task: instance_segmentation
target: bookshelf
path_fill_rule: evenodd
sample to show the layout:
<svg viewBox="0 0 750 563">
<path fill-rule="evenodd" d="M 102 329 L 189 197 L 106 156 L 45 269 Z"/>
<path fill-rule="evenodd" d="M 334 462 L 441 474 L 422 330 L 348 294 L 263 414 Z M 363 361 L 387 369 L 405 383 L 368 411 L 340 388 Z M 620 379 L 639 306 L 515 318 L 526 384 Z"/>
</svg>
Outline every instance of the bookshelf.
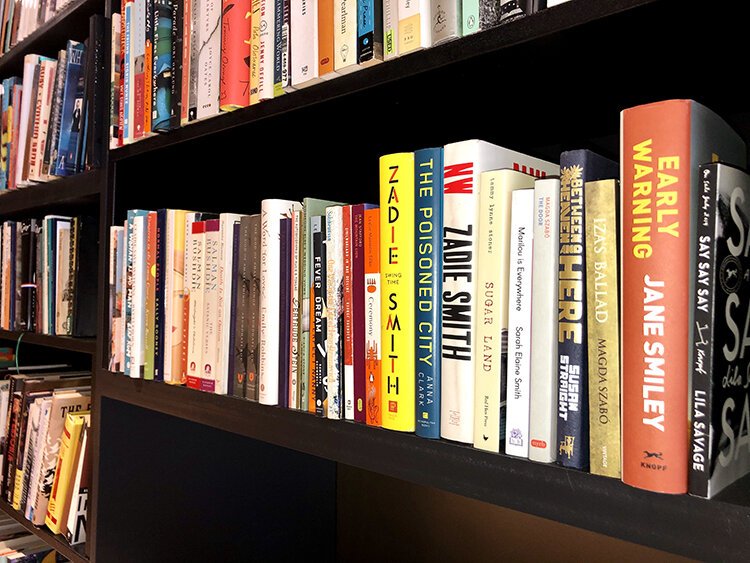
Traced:
<svg viewBox="0 0 750 563">
<path fill-rule="evenodd" d="M 350 466 L 674 553 L 700 559 L 743 560 L 750 531 L 750 479 L 742 480 L 716 500 L 652 494 L 606 478 L 475 450 L 470 447 L 367 427 L 114 374 L 106 370 L 109 319 L 107 315 L 108 228 L 130 208 L 184 207 L 212 211 L 256 212 L 263 197 L 323 197 L 377 201 L 377 159 L 378 155 L 478 137 L 552 160 L 564 149 L 584 146 L 617 157 L 619 109 L 668 97 L 692 97 L 721 113 L 746 139 L 750 139 L 750 109 L 742 89 L 716 84 L 731 74 L 745 34 L 741 9 L 730 5 L 689 18 L 677 26 L 674 12 L 685 5 L 675 0 L 573 0 L 510 24 L 358 72 L 248 108 L 209 119 L 111 151 L 102 169 L 0 196 L 0 218 L 88 207 L 100 216 L 99 335 L 94 341 L 26 334 L 21 341 L 41 347 L 85 355 L 95 368 L 92 449 L 93 486 L 89 499 L 87 552 L 92 560 L 187 560 L 218 553 L 240 560 L 254 549 L 270 555 L 275 541 L 295 557 L 294 543 L 315 541 L 322 561 L 336 559 L 337 465 Z M 115 0 L 74 0 L 74 10 L 53 20 L 0 59 L 0 75 L 19 72 L 26 52 L 54 53 L 65 38 L 87 35 L 89 13 L 111 13 Z M 57 548 L 61 540 L 32 526 L 32 531 Z M 607 54 L 609 64 L 592 63 L 591 52 Z M 705 74 L 698 70 L 709 52 L 713 62 Z M 76 562 L 87 558 L 69 549 L 61 552 Z M 19 334 L 0 330 L 0 339 L 14 341 Z M 667 56 L 669 64 L 654 64 L 650 57 Z M 19 518 L 4 502 L 0 508 Z"/>
</svg>

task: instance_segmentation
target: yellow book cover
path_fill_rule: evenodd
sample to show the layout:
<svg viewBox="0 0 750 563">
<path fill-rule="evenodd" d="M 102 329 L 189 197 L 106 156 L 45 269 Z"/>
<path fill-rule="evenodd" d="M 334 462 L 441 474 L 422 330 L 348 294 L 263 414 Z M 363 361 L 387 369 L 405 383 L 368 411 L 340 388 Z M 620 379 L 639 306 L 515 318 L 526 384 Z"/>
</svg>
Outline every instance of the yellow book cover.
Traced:
<svg viewBox="0 0 750 563">
<path fill-rule="evenodd" d="M 80 444 L 80 436 L 83 425 L 89 423 L 90 413 L 88 411 L 68 414 L 65 421 L 54 479 L 46 514 L 45 523 L 52 532 L 56 534 L 61 533 L 62 525 L 67 519 L 72 481 L 74 475 L 75 463 L 78 458 L 77 448 Z"/>
<path fill-rule="evenodd" d="M 584 207 L 586 231 L 587 307 L 588 334 L 590 454 L 590 473 L 617 478 L 621 477 L 620 406 L 620 379 L 618 292 L 617 218 L 616 211 L 619 197 L 617 180 L 586 182 L 584 189 Z"/>
<path fill-rule="evenodd" d="M 185 269 L 186 216 L 188 212 L 184 210 L 168 210 L 167 226 L 168 237 L 165 269 L 167 273 L 165 281 L 165 294 L 167 298 L 167 315 L 165 321 L 171 323 L 171 330 L 165 332 L 165 383 L 178 384 L 185 383 L 182 377 L 183 369 L 182 360 L 184 307 L 186 302 L 185 297 Z"/>
<path fill-rule="evenodd" d="M 249 80 L 250 82 L 250 105 L 260 103 L 259 77 L 260 75 L 260 48 L 261 26 L 261 4 L 260 0 L 252 0 L 251 5 L 251 37 L 250 74 Z"/>
<path fill-rule="evenodd" d="M 488 451 L 500 452 L 500 442 L 505 440 L 505 414 L 506 366 L 503 359 L 507 353 L 508 309 L 511 233 L 511 204 L 513 191 L 519 189 L 534 188 L 534 176 L 510 169 L 501 169 L 480 174 L 480 209 L 477 262 L 480 314 L 476 327 L 479 352 L 475 368 L 474 447 Z"/>
<path fill-rule="evenodd" d="M 381 303 L 381 328 L 383 348 L 381 367 L 382 403 L 382 426 L 388 429 L 411 432 L 415 431 L 415 331 L 414 258 L 415 176 L 413 153 L 397 153 L 380 157 L 380 161 Z"/>
</svg>

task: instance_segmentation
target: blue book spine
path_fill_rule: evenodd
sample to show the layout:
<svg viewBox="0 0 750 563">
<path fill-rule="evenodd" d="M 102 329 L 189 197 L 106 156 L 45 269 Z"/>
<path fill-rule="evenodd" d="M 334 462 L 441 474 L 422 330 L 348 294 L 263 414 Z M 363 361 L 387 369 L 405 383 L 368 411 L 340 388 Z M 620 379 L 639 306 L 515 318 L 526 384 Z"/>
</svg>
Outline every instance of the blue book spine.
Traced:
<svg viewBox="0 0 750 563">
<path fill-rule="evenodd" d="M 155 316 L 154 331 L 154 381 L 164 381 L 164 351 L 165 311 L 165 278 L 166 257 L 167 209 L 159 209 L 157 213 L 157 228 L 155 288 L 155 303 L 154 312 Z"/>
<path fill-rule="evenodd" d="M 441 370 L 440 354 L 441 340 L 442 246 L 443 214 L 443 148 L 430 148 L 415 151 L 415 274 L 416 312 L 415 316 L 416 330 L 416 434 L 425 438 L 440 439 L 440 406 Z"/>
<path fill-rule="evenodd" d="M 170 117 L 172 106 L 172 82 L 174 78 L 172 67 L 172 29 L 173 9 L 171 0 L 157 0 L 154 4 L 154 29 L 153 52 L 152 117 L 152 131 L 165 131 L 170 129 Z"/>
<path fill-rule="evenodd" d="M 558 463 L 563 466 L 583 470 L 589 467 L 589 426 L 586 285 L 584 188 L 585 182 L 620 177 L 618 164 L 588 150 L 575 150 L 562 153 L 560 158 L 561 176 L 559 238 L 560 250 L 559 274 L 560 294 L 559 321 L 569 328 L 558 330 L 558 417 L 557 423 Z"/>
<path fill-rule="evenodd" d="M 67 47 L 67 66 L 63 98 L 57 158 L 54 164 L 54 174 L 60 176 L 74 174 L 76 170 L 76 159 L 78 148 L 78 135 L 83 126 L 84 110 L 84 74 L 83 70 L 84 56 L 84 45 L 70 40 Z"/>
<path fill-rule="evenodd" d="M 357 28 L 358 33 L 357 48 L 357 60 L 360 64 L 372 60 L 375 56 L 376 41 L 375 32 L 376 21 L 378 17 L 376 10 L 376 5 L 381 3 L 374 0 L 358 0 L 357 7 Z M 382 15 L 378 21 L 382 21 Z M 380 56 L 383 56 L 381 51 Z"/>
</svg>

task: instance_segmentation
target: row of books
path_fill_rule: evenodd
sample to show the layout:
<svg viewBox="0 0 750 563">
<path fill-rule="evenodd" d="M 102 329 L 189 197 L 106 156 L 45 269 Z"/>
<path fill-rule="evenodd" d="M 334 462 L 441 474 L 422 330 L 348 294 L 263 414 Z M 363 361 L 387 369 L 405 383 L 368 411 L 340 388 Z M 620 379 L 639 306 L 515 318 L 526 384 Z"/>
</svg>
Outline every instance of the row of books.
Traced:
<svg viewBox="0 0 750 563">
<path fill-rule="evenodd" d="M 55 551 L 44 541 L 28 531 L 24 526 L 6 514 L 0 512 L 0 557 L 4 561 L 12 561 L 16 563 L 64 563 L 68 560 Z"/>
<path fill-rule="evenodd" d="M 112 31 L 110 143 L 113 148 L 208 117 L 270 99 L 390 59 L 499 25 L 537 11 L 546 5 L 545 0 L 498 0 L 494 2 L 451 0 L 353 0 L 308 2 L 304 0 L 226 0 L 206 3 L 195 0 L 121 0 L 120 13 L 112 16 Z"/>
<path fill-rule="evenodd" d="M 91 389 L 91 373 L 86 371 L 71 371 L 68 365 L 28 366 L 6 372 L 0 386 L 0 465 L 0 495 L 34 525 L 45 525 L 54 533 L 64 535 L 72 546 L 85 541 L 85 526 L 90 473 L 86 459 L 88 428 L 90 423 Z"/>
<path fill-rule="evenodd" d="M 98 223 L 95 218 L 88 216 L 71 217 L 49 214 L 41 220 L 6 221 L 2 224 L 0 250 L 0 328 L 15 331 L 23 331 L 62 336 L 93 337 L 96 332 L 96 272 L 98 257 Z"/>
<path fill-rule="evenodd" d="M 717 196 L 726 187 L 707 184 L 712 169 L 697 169 L 714 155 L 744 166 L 744 144 L 718 116 L 693 101 L 674 100 L 628 109 L 623 114 L 624 153 L 623 193 L 618 197 L 619 164 L 587 151 L 566 151 L 557 165 L 477 140 L 380 158 L 380 207 L 315 200 L 263 200 L 260 215 L 205 214 L 171 210 L 129 212 L 126 226 L 112 228 L 110 246 L 110 287 L 113 312 L 111 370 L 278 405 L 471 444 L 476 447 L 622 478 L 628 484 L 659 491 L 712 495 L 750 468 L 750 443 L 741 405 L 748 406 L 741 341 L 746 256 L 741 252 L 725 259 L 706 247 L 720 231 L 727 247 L 746 251 L 747 197 L 739 187 L 729 206 Z M 710 320 L 694 335 L 693 322 L 726 297 L 726 331 Z M 688 414 L 693 414 L 694 451 L 705 462 L 688 461 Z M 700 147 L 687 156 L 678 152 L 691 141 Z M 664 256 L 659 246 L 674 242 L 681 242 Z M 720 295 L 718 288 L 733 287 L 731 298 Z M 701 350 L 689 366 L 689 350 Z M 615 211 L 623 200 L 620 225 Z"/>
<path fill-rule="evenodd" d="M 90 31 L 94 40 L 84 42 L 68 41 L 66 48 L 59 51 L 57 59 L 31 54 L 25 56 L 23 78 L 13 77 L 4 79 L 0 88 L 2 115 L 0 119 L 0 192 L 75 174 L 100 165 L 105 141 L 102 123 L 105 113 L 103 88 L 94 78 L 103 72 L 103 17 L 91 16 Z"/>
<path fill-rule="evenodd" d="M 0 5 L 0 53 L 5 53 L 51 19 L 69 9 L 71 0 L 1 0 Z"/>
</svg>

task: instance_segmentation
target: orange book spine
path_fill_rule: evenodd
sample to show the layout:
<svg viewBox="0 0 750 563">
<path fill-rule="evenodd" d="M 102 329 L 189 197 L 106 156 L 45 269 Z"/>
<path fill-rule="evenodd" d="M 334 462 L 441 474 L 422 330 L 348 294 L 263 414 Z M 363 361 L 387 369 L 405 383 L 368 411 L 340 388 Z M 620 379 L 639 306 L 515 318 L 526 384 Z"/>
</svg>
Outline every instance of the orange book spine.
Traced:
<svg viewBox="0 0 750 563">
<path fill-rule="evenodd" d="M 147 11 L 145 50 L 144 93 L 144 98 L 143 102 L 144 112 L 144 137 L 152 132 L 152 112 L 153 64 L 153 5 L 150 5 Z"/>
<path fill-rule="evenodd" d="M 319 0 L 318 9 L 318 24 L 319 64 L 319 75 L 321 78 L 326 75 L 334 72 L 334 4 L 333 0 Z"/>
<path fill-rule="evenodd" d="M 380 209 L 373 208 L 364 210 L 364 234 L 365 310 L 365 341 L 366 359 L 365 363 L 366 383 L 366 424 L 373 426 L 382 426 L 381 352 L 380 301 Z"/>
<path fill-rule="evenodd" d="M 181 125 L 187 123 L 188 118 L 190 83 L 190 65 L 191 43 L 192 0 L 176 0 L 183 1 L 183 22 L 182 63 L 182 80 L 181 103 Z"/>
<path fill-rule="evenodd" d="M 685 493 L 687 489 L 688 439 L 688 369 L 690 178 L 690 105 L 661 103 L 628 109 L 622 115 L 622 280 L 622 350 L 627 351 L 622 357 L 623 464 L 622 481 L 633 486 L 666 493 Z"/>
<path fill-rule="evenodd" d="M 223 0 L 222 21 L 221 50 L 220 94 L 219 101 L 221 110 L 227 111 L 248 106 L 250 97 L 249 84 L 250 69 L 251 5 L 251 0 Z"/>
</svg>

